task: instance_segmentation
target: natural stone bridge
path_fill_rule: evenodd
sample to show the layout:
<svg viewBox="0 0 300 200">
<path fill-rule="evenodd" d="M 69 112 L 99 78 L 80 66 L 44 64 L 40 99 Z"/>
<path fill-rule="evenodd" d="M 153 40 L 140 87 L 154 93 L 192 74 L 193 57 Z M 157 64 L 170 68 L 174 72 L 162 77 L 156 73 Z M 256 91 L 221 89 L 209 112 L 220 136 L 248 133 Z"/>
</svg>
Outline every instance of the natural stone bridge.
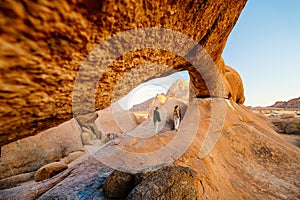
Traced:
<svg viewBox="0 0 300 200">
<path fill-rule="evenodd" d="M 195 96 L 199 97 L 218 96 L 226 98 L 232 98 L 239 103 L 244 102 L 243 87 L 239 75 L 232 69 L 224 64 L 221 55 L 229 34 L 236 22 L 247 0 L 234 1 L 228 0 L 215 1 L 211 0 L 185 1 L 115 1 L 77 0 L 69 2 L 61 0 L 53 2 L 49 1 L 42 1 L 38 3 L 22 0 L 24 1 L 8 1 L 0 5 L 1 52 L 0 50 L 1 70 L 1 99 L 0 146 L 30 135 L 34 134 L 72 118 L 72 96 L 76 97 L 73 91 L 76 78 L 80 72 L 78 71 L 85 59 L 98 44 L 102 43 L 114 35 L 132 29 L 152 27 L 168 29 L 185 35 L 198 43 L 198 48 L 204 48 L 215 66 L 211 66 L 221 75 L 215 84 L 213 91 L 208 91 L 207 84 L 199 73 L 188 60 L 179 55 L 162 49 L 145 48 L 128 52 L 109 64 L 96 84 L 95 103 L 93 109 L 102 109 L 126 94 L 132 89 L 144 81 L 161 76 L 165 76 L 176 71 L 188 70 L 191 78 L 191 85 Z M 89 83 L 100 74 L 89 72 L 83 75 L 81 86 L 86 88 L 79 98 L 83 99 L 91 93 Z M 193 58 L 193 51 L 189 51 L 188 57 Z M 83 111 L 79 109 L 78 114 L 86 113 L 89 109 Z M 184 43 L 179 43 L 177 47 L 183 47 Z M 147 64 L 147 68 L 139 67 Z M 90 55 L 90 61 L 94 60 Z M 86 98 L 87 102 L 92 100 Z"/>
<path fill-rule="evenodd" d="M 104 189 L 107 197 L 116 197 L 115 193 L 127 199 L 146 199 L 150 198 L 175 199 L 295 199 L 300 196 L 299 161 L 300 157 L 299 148 L 290 144 L 272 129 L 263 117 L 254 113 L 248 108 L 242 105 L 244 98 L 242 82 L 237 72 L 224 64 L 221 55 L 227 39 L 247 0 L 180 0 L 176 1 L 106 0 L 59 0 L 55 1 L 43 0 L 7 0 L 0 3 L 0 96 L 0 146 L 37 133 L 66 121 L 60 126 L 41 133 L 44 137 L 35 136 L 4 146 L 0 162 L 1 172 L 0 188 L 6 188 L 28 180 L 34 170 L 66 154 L 67 158 L 61 160 L 65 169 L 67 160 L 81 155 L 82 142 L 76 133 L 80 128 L 75 120 L 67 121 L 75 115 L 79 122 L 94 121 L 93 111 L 107 107 L 144 81 L 184 70 L 189 71 L 192 100 L 177 132 L 172 130 L 147 138 L 131 138 L 126 134 L 115 147 L 107 143 L 105 147 L 95 144 L 90 148 L 101 147 L 102 152 L 97 150 L 93 156 L 86 154 L 68 165 L 68 169 L 53 177 L 41 182 L 25 184 L 17 187 L 1 190 L 0 199 L 102 199 Z M 114 165 L 129 169 L 129 175 L 116 171 L 107 179 L 109 173 Z M 140 174 L 135 172 L 155 169 L 170 162 L 174 166 Z M 65 138 L 67 132 L 69 136 L 61 146 L 57 138 Z M 122 154 L 123 150 L 137 154 L 134 156 Z M 54 152 L 46 147 L 60 146 Z M 104 166 L 103 162 L 110 160 L 110 165 Z M 135 137 L 142 131 L 131 132 Z M 128 31 L 134 33 L 121 36 Z M 165 109 L 172 113 L 172 109 Z"/>
</svg>

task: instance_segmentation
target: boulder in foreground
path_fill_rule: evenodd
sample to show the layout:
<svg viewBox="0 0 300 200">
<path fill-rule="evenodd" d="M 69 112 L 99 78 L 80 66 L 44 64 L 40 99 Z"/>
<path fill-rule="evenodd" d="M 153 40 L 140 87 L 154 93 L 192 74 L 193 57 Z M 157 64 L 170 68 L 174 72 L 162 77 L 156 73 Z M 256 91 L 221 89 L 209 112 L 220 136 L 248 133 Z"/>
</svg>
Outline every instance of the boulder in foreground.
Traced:
<svg viewBox="0 0 300 200">
<path fill-rule="evenodd" d="M 68 168 L 68 167 L 65 163 L 57 162 L 53 162 L 55 163 L 51 163 L 44 166 L 37 171 L 34 178 L 36 182 L 42 181 L 46 179 L 50 178 L 54 176 Z"/>
</svg>

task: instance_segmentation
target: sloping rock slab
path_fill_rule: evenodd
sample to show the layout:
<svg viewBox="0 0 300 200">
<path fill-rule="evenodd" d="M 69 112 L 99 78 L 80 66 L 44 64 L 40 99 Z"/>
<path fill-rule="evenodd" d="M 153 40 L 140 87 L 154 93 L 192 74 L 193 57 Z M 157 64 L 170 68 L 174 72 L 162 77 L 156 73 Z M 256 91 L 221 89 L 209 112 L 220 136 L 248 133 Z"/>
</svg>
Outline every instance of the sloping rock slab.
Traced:
<svg viewBox="0 0 300 200">
<path fill-rule="evenodd" d="M 72 119 L 56 127 L 51 128 L 38 134 L 34 136 L 28 137 L 9 144 L 2 147 L 2 153 L 0 163 L 0 179 L 24 173 L 35 171 L 46 164 L 54 162 L 61 159 L 69 154 L 84 149 L 79 135 L 80 130 L 77 123 L 75 119 Z"/>
<path fill-rule="evenodd" d="M 33 180 L 34 178 L 35 172 L 31 172 L 29 173 L 19 174 L 14 176 L 8 177 L 0 180 L 0 190 L 6 189 L 10 188 L 15 187 L 24 182 Z"/>
<path fill-rule="evenodd" d="M 79 159 L 70 164 L 69 168 L 61 173 L 49 179 L 36 183 L 13 188 L 0 191 L 0 199 L 23 199 L 30 200 L 37 199 L 41 200 L 58 199 L 106 199 L 103 192 L 102 187 L 103 183 L 112 171 L 112 169 L 108 168 L 98 161 L 93 157 L 89 155 L 84 155 Z"/>
</svg>

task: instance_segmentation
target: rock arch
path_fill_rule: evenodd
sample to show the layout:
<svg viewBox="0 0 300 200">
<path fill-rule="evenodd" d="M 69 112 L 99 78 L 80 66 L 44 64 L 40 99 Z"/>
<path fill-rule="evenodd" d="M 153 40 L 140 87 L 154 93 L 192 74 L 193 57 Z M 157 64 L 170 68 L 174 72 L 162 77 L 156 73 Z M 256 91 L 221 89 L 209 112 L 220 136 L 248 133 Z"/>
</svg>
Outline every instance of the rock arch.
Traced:
<svg viewBox="0 0 300 200">
<path fill-rule="evenodd" d="M 72 93 L 75 79 L 81 64 L 94 47 L 113 35 L 131 29 L 149 27 L 160 27 L 180 32 L 190 37 L 204 47 L 214 62 L 218 63 L 221 58 L 221 54 L 229 34 L 237 20 L 247 0 L 236 1 L 226 0 L 219 1 L 209 0 L 164 2 L 164 1 L 111 1 L 95 1 L 77 0 L 70 2 L 62 0 L 54 2 L 45 2 L 41 5 L 37 2 L 22 0 L 24 1 L 9 1 L 0 5 L 1 29 L 1 52 L 0 56 L 1 64 L 1 101 L 0 146 L 34 134 L 72 118 Z M 111 91 L 115 78 L 126 72 L 129 62 L 120 62 L 112 66 L 106 78 L 101 82 L 103 91 Z M 200 77 L 196 75 L 185 60 L 177 59 L 175 63 L 178 70 L 190 70 L 192 85 L 196 91 L 202 89 Z M 145 50 L 144 55 L 155 60 L 157 55 L 161 55 L 157 61 L 161 63 L 173 63 L 175 57 L 167 52 Z M 108 106 L 111 101 L 110 96 L 102 91 L 101 102 L 96 109 L 102 109 Z M 140 53 L 128 55 L 132 59 L 130 63 L 136 60 L 143 60 Z M 225 71 L 224 68 L 217 64 L 218 69 L 222 75 Z M 129 88 L 124 87 L 124 91 L 129 92 Z M 142 73 L 137 76 L 142 80 Z M 131 89 L 135 86 L 130 84 Z"/>
</svg>

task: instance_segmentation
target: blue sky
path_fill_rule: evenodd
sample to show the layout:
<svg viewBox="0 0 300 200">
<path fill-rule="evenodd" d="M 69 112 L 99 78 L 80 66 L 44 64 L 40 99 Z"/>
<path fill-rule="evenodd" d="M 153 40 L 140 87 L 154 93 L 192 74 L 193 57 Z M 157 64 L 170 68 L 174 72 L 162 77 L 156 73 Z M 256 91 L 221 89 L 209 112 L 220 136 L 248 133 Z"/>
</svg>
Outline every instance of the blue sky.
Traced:
<svg viewBox="0 0 300 200">
<path fill-rule="evenodd" d="M 248 1 L 238 21 L 230 35 L 223 53 L 223 57 L 226 64 L 237 70 L 240 74 L 243 80 L 245 91 L 246 100 L 245 105 L 258 106 L 263 106 L 272 105 L 275 101 L 286 100 L 300 96 L 300 7 L 300 0 L 248 0 Z"/>
</svg>

